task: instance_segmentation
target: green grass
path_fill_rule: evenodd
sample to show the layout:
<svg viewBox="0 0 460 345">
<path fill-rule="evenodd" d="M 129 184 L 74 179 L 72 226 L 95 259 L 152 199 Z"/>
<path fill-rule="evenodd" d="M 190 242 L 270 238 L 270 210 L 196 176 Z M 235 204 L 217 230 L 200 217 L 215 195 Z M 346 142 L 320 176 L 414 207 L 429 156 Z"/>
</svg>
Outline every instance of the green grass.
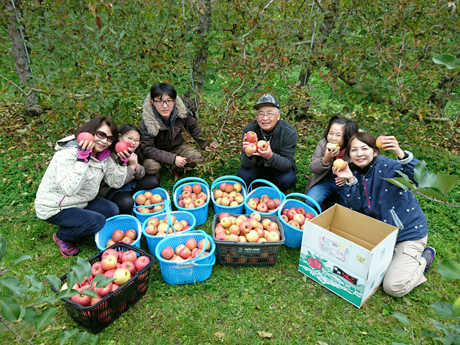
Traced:
<svg viewBox="0 0 460 345">
<path fill-rule="evenodd" d="M 293 249 L 282 246 L 275 266 L 267 268 L 234 268 L 216 264 L 209 279 L 197 284 L 172 286 L 163 282 L 157 261 L 152 267 L 148 291 L 142 299 L 99 334 L 99 344 L 287 344 L 387 344 L 410 341 L 394 332 L 394 328 L 402 325 L 390 315 L 396 312 L 408 315 L 417 336 L 425 329 L 436 331 L 428 318 L 444 321 L 431 310 L 431 304 L 438 301 L 453 303 L 459 292 L 459 283 L 446 280 L 439 275 L 436 268 L 443 259 L 460 260 L 458 248 L 458 228 L 460 224 L 457 210 L 421 199 L 420 203 L 428 219 L 430 229 L 429 242 L 438 252 L 433 270 L 427 275 L 428 281 L 403 298 L 392 298 L 379 289 L 360 310 L 298 272 L 300 249 Z M 3 262 L 7 266 L 26 253 L 33 258 L 14 268 L 12 274 L 21 278 L 28 274 L 61 276 L 76 264 L 76 258 L 63 258 L 51 238 L 56 228 L 36 218 L 33 206 L 33 201 L 36 189 L 53 153 L 53 140 L 38 121 L 20 115 L 12 116 L 0 134 L 0 168 L 2 172 L 0 208 L 0 233 L 7 238 L 8 250 Z M 309 175 L 308 166 L 312 152 L 323 131 L 324 119 L 320 121 L 301 122 L 294 124 L 299 132 L 299 147 L 296 157 L 299 170 L 299 181 L 293 192 L 303 192 Z M 402 140 L 407 148 L 428 161 L 431 170 L 459 174 L 459 159 L 446 151 L 440 151 L 439 146 L 426 145 L 426 139 L 417 139 L 415 132 Z M 240 128 L 245 123 L 232 126 L 235 143 L 221 147 L 221 156 L 210 171 L 197 173 L 211 184 L 214 177 L 237 173 Z M 63 330 L 78 327 L 61 306 L 57 319 L 46 331 L 34 334 L 34 344 L 56 344 Z M 89 238 L 80 246 L 82 258 L 90 258 L 98 252 L 93 239 Z M 161 186 L 171 192 L 175 181 L 166 171 L 162 171 Z M 14 340 L 14 336 L 0 325 L 1 344 Z M 214 213 L 211 205 L 207 222 L 199 227 L 211 235 L 211 222 Z M 18 324 L 18 331 L 25 336 L 32 337 L 33 329 Z M 458 188 L 450 194 L 450 200 L 458 204 Z M 23 124 L 33 124 L 22 134 Z M 271 333 L 271 337 L 263 338 L 259 332 Z M 140 247 L 148 251 L 146 243 L 143 239 Z M 371 120 L 364 127 L 375 128 Z M 430 142 L 441 141 L 433 137 Z"/>
</svg>

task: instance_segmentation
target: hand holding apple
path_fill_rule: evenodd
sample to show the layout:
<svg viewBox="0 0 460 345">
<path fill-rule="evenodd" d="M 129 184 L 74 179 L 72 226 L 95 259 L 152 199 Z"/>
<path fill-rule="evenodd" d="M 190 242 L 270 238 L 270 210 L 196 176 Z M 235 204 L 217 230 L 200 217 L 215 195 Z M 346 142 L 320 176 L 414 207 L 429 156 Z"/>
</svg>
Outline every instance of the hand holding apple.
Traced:
<svg viewBox="0 0 460 345">
<path fill-rule="evenodd" d="M 392 151 L 399 159 L 403 159 L 405 155 L 404 151 L 401 149 L 397 140 L 394 136 L 379 136 L 376 141 L 377 148 L 378 147 L 386 151 Z"/>
<path fill-rule="evenodd" d="M 271 148 L 269 140 L 268 142 L 263 141 L 263 143 L 260 142 L 262 141 L 259 141 L 257 147 L 257 152 L 253 154 L 259 156 L 260 156 L 266 159 L 267 160 L 271 159 L 273 155 L 273 152 Z"/>
</svg>

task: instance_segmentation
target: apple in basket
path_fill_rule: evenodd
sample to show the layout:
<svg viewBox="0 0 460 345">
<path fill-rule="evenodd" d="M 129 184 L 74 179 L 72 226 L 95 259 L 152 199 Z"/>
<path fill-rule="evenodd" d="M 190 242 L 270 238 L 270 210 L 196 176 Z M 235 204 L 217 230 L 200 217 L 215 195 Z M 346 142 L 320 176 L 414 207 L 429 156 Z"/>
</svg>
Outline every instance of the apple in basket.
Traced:
<svg viewBox="0 0 460 345">
<path fill-rule="evenodd" d="M 140 256 L 140 257 L 136 259 L 135 263 L 135 267 L 137 271 L 139 271 L 146 267 L 150 262 L 150 259 L 146 256 Z"/>
<path fill-rule="evenodd" d="M 120 229 L 116 229 L 112 234 L 111 238 L 114 242 L 118 242 L 119 241 L 125 236 L 124 232 Z"/>
<path fill-rule="evenodd" d="M 133 263 L 135 262 L 137 258 L 137 253 L 132 250 L 127 250 L 129 251 L 124 252 L 123 256 L 122 261 L 123 262 L 129 261 Z"/>
<path fill-rule="evenodd" d="M 174 257 L 174 249 L 172 247 L 168 246 L 161 251 L 161 255 L 164 259 L 169 260 Z"/>
<path fill-rule="evenodd" d="M 127 270 L 130 272 L 131 276 L 134 276 L 137 272 L 135 267 L 135 263 L 130 261 L 126 261 L 122 263 L 121 268 L 129 269 Z"/>
<path fill-rule="evenodd" d="M 115 278 L 114 283 L 120 286 L 124 284 L 130 280 L 131 278 L 131 274 L 128 269 L 124 268 L 119 268 L 117 269 L 116 269 L 113 275 L 113 278 Z"/>
<path fill-rule="evenodd" d="M 306 213 L 305 217 L 309 219 L 307 220 L 310 220 L 316 217 L 315 216 L 313 213 L 309 212 L 310 213 Z"/>
<path fill-rule="evenodd" d="M 126 231 L 125 236 L 126 237 L 128 237 L 132 239 L 133 241 L 137 239 L 137 234 L 136 230 L 132 229 L 130 229 Z"/>
<path fill-rule="evenodd" d="M 107 256 L 101 260 L 101 266 L 104 271 L 109 271 L 107 270 L 115 269 L 117 266 L 117 257 L 116 257 L 113 255 L 109 255 Z"/>
</svg>

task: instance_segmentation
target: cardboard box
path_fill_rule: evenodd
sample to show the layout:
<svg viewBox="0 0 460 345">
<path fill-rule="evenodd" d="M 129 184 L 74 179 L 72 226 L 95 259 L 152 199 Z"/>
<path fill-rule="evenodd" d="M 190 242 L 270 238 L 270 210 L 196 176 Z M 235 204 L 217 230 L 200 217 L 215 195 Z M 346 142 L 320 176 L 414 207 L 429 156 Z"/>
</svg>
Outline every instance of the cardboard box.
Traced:
<svg viewBox="0 0 460 345">
<path fill-rule="evenodd" d="M 359 308 L 363 305 L 366 301 L 379 287 L 392 259 L 394 249 L 399 229 L 393 226 L 336 204 L 315 218 L 307 224 L 303 234 L 299 267 L 299 271 L 343 298 Z"/>
</svg>

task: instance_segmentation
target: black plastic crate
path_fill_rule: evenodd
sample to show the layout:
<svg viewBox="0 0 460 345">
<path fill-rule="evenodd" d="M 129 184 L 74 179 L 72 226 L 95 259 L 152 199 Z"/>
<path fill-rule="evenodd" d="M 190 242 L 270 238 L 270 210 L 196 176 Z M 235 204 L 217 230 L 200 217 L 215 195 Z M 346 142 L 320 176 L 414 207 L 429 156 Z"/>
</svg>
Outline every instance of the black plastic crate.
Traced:
<svg viewBox="0 0 460 345">
<path fill-rule="evenodd" d="M 269 219 L 277 223 L 281 235 L 280 237 L 280 241 L 272 242 L 255 243 L 243 242 L 235 242 L 219 240 L 215 239 L 215 228 L 219 221 L 219 214 L 216 214 L 213 219 L 212 228 L 213 239 L 216 244 L 216 252 L 217 258 L 220 264 L 226 266 L 247 266 L 266 267 L 273 266 L 277 263 L 277 258 L 280 247 L 284 244 L 285 239 L 283 227 L 277 216 L 273 215 L 265 215 L 261 214 L 261 221 L 264 219 Z M 239 214 L 231 214 L 231 216 L 239 217 Z M 250 217 L 246 213 L 245 216 Z"/>
<path fill-rule="evenodd" d="M 103 299 L 93 306 L 85 307 L 66 298 L 62 299 L 66 302 L 65 306 L 69 315 L 79 324 L 87 330 L 93 333 L 98 333 L 121 315 L 124 311 L 128 310 L 130 306 L 134 304 L 147 292 L 148 288 L 151 267 L 154 262 L 154 257 L 142 250 L 133 246 L 118 242 L 110 247 L 118 251 L 124 251 L 131 250 L 142 256 L 147 256 L 151 262 L 117 290 L 106 295 Z M 101 260 L 103 251 L 88 260 L 91 265 L 95 262 Z M 67 279 L 67 273 L 60 278 L 63 284 Z M 53 292 L 57 294 L 59 293 L 53 285 L 52 288 Z"/>
</svg>

